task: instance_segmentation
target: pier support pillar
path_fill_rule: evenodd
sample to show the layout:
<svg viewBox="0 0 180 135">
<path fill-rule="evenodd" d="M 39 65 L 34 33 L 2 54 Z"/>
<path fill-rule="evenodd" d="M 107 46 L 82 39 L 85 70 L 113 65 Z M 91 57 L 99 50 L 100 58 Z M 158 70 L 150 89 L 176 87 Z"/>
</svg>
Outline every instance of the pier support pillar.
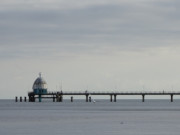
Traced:
<svg viewBox="0 0 180 135">
<path fill-rule="evenodd" d="M 59 99 L 60 97 L 60 102 L 63 102 L 63 96 L 61 94 L 60 96 Z"/>
<path fill-rule="evenodd" d="M 71 102 L 73 102 L 73 96 L 71 96 Z"/>
<path fill-rule="evenodd" d="M 25 96 L 24 98 L 24 102 L 26 102 L 27 101 Z"/>
<path fill-rule="evenodd" d="M 88 94 L 86 94 L 86 102 L 88 102 Z"/>
<path fill-rule="evenodd" d="M 142 102 L 145 102 L 145 94 L 142 94 Z"/>
<path fill-rule="evenodd" d="M 63 96 L 61 95 L 56 95 L 56 101 L 58 102 L 62 102 L 63 100 Z M 54 98 L 55 98 L 55 97 L 54 96 Z"/>
<path fill-rule="evenodd" d="M 18 97 L 15 97 L 15 102 L 18 102 Z"/>
<path fill-rule="evenodd" d="M 56 97 L 56 102 L 61 102 L 61 95 L 57 94 Z M 53 95 L 53 102 L 55 102 L 55 95 Z"/>
<path fill-rule="evenodd" d="M 29 102 L 31 102 L 31 96 L 29 96 Z"/>
<path fill-rule="evenodd" d="M 89 97 L 89 102 L 91 102 L 91 97 Z"/>
<path fill-rule="evenodd" d="M 43 101 L 42 100 L 42 98 L 40 94 L 39 96 L 39 102 Z"/>
<path fill-rule="evenodd" d="M 112 102 L 112 95 L 110 95 L 110 102 Z"/>
<path fill-rule="evenodd" d="M 171 102 L 173 102 L 173 94 L 171 94 Z"/>
<path fill-rule="evenodd" d="M 116 102 L 116 96 L 118 95 L 114 95 L 114 102 Z"/>
<path fill-rule="evenodd" d="M 22 97 L 20 97 L 20 102 L 22 102 Z"/>
<path fill-rule="evenodd" d="M 35 97 L 33 96 L 29 96 L 29 102 L 35 102 Z"/>
<path fill-rule="evenodd" d="M 58 95 L 56 95 L 56 102 L 59 102 L 59 96 Z M 53 101 L 54 103 L 55 101 Z M 53 99 L 53 100 L 55 100 Z"/>
<path fill-rule="evenodd" d="M 53 102 L 55 102 L 55 97 L 53 95 Z M 57 103 L 58 101 L 58 96 L 57 98 Z"/>
</svg>

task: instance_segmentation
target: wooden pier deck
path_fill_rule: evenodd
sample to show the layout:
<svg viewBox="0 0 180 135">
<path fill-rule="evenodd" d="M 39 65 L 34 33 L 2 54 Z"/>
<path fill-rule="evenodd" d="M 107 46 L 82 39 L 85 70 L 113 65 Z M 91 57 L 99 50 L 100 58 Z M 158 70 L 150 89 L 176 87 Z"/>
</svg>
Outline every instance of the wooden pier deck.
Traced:
<svg viewBox="0 0 180 135">
<path fill-rule="evenodd" d="M 85 101 L 87 102 L 91 102 L 91 96 L 96 95 L 102 96 L 107 95 L 111 96 L 110 97 L 110 102 L 116 102 L 118 94 L 119 95 L 138 95 L 142 96 L 142 102 L 145 102 L 145 96 L 150 95 L 160 95 L 158 96 L 169 95 L 170 97 L 170 101 L 173 102 L 173 96 L 176 95 L 180 95 L 180 92 L 167 92 L 163 91 L 159 92 L 93 92 L 89 91 L 81 92 L 66 92 L 59 91 L 55 92 L 48 92 L 45 94 L 36 94 L 33 92 L 29 92 L 28 94 L 29 98 L 29 102 L 35 102 L 36 99 L 39 99 L 39 102 L 41 102 L 41 99 L 44 98 L 52 98 L 54 103 L 55 101 L 59 102 L 62 102 L 63 100 L 63 96 L 69 95 L 72 96 L 71 99 L 72 102 L 73 100 L 73 96 L 77 95 L 81 96 L 85 96 Z"/>
</svg>

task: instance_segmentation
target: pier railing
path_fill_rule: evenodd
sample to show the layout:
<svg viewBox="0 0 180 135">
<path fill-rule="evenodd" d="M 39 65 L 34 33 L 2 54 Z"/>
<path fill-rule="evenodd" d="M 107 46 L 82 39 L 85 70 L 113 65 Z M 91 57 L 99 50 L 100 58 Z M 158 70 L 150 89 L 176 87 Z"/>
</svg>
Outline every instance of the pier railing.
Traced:
<svg viewBox="0 0 180 135">
<path fill-rule="evenodd" d="M 70 91 L 66 92 L 48 92 L 48 94 L 55 94 L 59 93 L 57 94 L 70 95 L 84 95 L 88 94 L 95 95 L 109 95 L 113 94 L 114 96 L 114 94 L 119 95 L 142 95 L 142 94 L 149 95 L 167 95 L 171 94 L 178 95 L 180 94 L 180 91 L 135 91 L 137 92 L 129 91 L 105 91 L 107 92 L 101 91 L 78 91 L 80 92 L 74 91 Z"/>
<path fill-rule="evenodd" d="M 41 94 L 44 95 L 53 95 L 57 94 L 68 95 L 88 95 L 86 94 L 91 95 L 115 95 L 113 94 L 118 95 L 143 95 L 141 94 L 150 95 L 169 95 L 171 94 L 176 95 L 180 95 L 180 91 L 48 91 L 47 94 Z M 28 92 L 28 94 L 34 93 L 32 92 Z"/>
<path fill-rule="evenodd" d="M 145 96 L 148 95 L 170 95 L 170 101 L 173 102 L 173 96 L 176 95 L 180 95 L 180 91 L 105 91 L 87 91 L 87 90 L 85 91 L 53 91 L 49 91 L 46 93 L 38 93 L 38 94 L 33 92 L 29 92 L 28 95 L 30 100 L 28 101 L 33 102 L 34 102 L 36 98 L 39 98 L 39 102 L 41 102 L 41 98 L 52 98 L 54 102 L 55 100 L 55 99 L 60 102 L 62 102 L 63 98 L 63 96 L 68 95 L 70 95 L 71 96 L 71 100 L 73 100 L 73 98 L 72 96 L 79 95 L 84 95 L 86 98 L 86 102 L 91 101 L 91 96 L 94 95 L 109 95 L 110 97 L 110 101 L 113 102 L 113 96 L 114 98 L 114 102 L 116 102 L 116 97 L 119 95 L 138 95 L 142 96 L 142 102 L 146 101 L 145 100 Z"/>
</svg>

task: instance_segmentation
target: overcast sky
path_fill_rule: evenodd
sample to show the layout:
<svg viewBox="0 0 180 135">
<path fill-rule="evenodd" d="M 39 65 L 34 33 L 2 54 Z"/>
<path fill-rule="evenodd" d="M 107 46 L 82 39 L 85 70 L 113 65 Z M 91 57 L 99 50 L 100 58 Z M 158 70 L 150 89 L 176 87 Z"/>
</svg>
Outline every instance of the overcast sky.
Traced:
<svg viewBox="0 0 180 135">
<path fill-rule="evenodd" d="M 0 88 L 1 91 L 0 98 L 13 98 L 16 96 L 27 96 L 27 91 L 32 91 L 32 87 L 34 80 L 38 77 L 38 73 L 42 71 L 42 75 L 48 84 L 48 89 L 51 91 L 59 90 L 60 84 L 62 83 L 64 91 L 83 91 L 87 89 L 90 91 L 160 91 L 164 90 L 169 91 L 180 91 L 180 7 L 180 0 L 0 0 L 0 79 L 1 83 Z"/>
</svg>

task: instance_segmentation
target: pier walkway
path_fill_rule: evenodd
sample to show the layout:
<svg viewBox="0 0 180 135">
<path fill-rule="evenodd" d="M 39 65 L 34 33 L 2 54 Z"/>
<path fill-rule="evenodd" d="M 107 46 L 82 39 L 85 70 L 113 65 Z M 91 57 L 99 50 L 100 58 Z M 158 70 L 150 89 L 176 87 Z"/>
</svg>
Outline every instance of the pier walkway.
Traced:
<svg viewBox="0 0 180 135">
<path fill-rule="evenodd" d="M 91 102 L 91 96 L 96 95 L 102 96 L 107 95 L 111 96 L 110 97 L 110 102 L 116 102 L 118 94 L 119 95 L 138 95 L 142 96 L 142 102 L 145 102 L 145 96 L 148 95 L 158 95 L 162 96 L 165 95 L 169 95 L 170 97 L 170 101 L 173 102 L 173 96 L 176 95 L 180 95 L 180 92 L 167 92 L 163 91 L 159 92 L 92 92 L 88 91 L 82 92 L 65 92 L 59 91 L 57 92 L 48 92 L 45 94 L 39 94 L 41 93 L 36 94 L 33 92 L 29 92 L 28 94 L 29 98 L 29 102 L 35 102 L 36 99 L 39 99 L 39 102 L 41 102 L 42 98 L 52 98 L 53 100 L 53 102 L 62 102 L 63 100 L 63 96 L 70 95 L 71 97 L 71 102 L 73 102 L 73 96 L 77 95 L 82 96 L 80 95 L 85 96 L 85 101 L 87 102 Z"/>
</svg>

